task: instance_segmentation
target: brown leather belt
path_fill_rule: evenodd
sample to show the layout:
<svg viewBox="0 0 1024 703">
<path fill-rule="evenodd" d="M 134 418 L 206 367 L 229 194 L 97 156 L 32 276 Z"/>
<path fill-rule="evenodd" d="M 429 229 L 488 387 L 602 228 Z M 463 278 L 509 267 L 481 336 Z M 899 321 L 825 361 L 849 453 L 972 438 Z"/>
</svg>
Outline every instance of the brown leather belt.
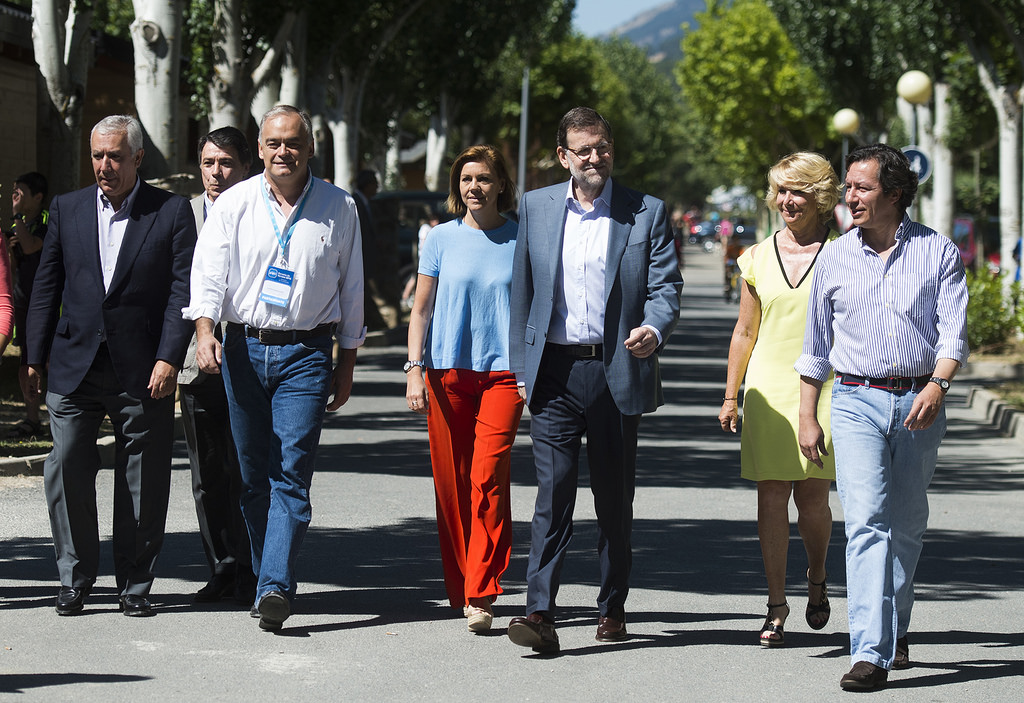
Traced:
<svg viewBox="0 0 1024 703">
<path fill-rule="evenodd" d="M 256 339 L 263 345 L 282 345 L 293 344 L 306 339 L 333 334 L 336 328 L 336 323 L 325 323 L 308 330 L 283 330 L 263 329 L 237 323 L 228 323 L 228 328 L 241 333 L 250 338 Z"/>
<path fill-rule="evenodd" d="M 594 359 L 601 360 L 603 357 L 603 344 L 579 345 L 566 345 L 551 343 L 547 343 L 546 347 L 560 354 L 570 356 L 577 359 Z"/>
<path fill-rule="evenodd" d="M 911 391 L 916 392 L 929 383 L 931 376 L 927 375 L 916 377 L 900 377 L 878 378 L 862 377 L 849 374 L 836 373 L 836 380 L 843 385 L 851 385 L 866 386 L 893 392 Z"/>
</svg>

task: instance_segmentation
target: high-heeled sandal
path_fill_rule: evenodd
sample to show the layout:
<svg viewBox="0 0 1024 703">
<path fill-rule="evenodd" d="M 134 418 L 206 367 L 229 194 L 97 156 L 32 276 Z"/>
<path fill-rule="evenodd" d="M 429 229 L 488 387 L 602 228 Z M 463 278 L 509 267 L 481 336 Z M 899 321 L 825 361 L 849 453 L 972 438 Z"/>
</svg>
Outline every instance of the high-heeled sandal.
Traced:
<svg viewBox="0 0 1024 703">
<path fill-rule="evenodd" d="M 820 583 L 816 583 L 810 580 L 808 571 L 808 585 L 822 588 L 818 604 L 812 604 L 809 599 L 805 613 L 805 619 L 809 627 L 814 630 L 821 630 L 826 626 L 830 618 L 831 610 L 827 592 L 827 575 Z M 823 615 L 825 617 L 819 621 L 817 618 Z"/>
<path fill-rule="evenodd" d="M 761 629 L 759 639 L 761 646 L 768 647 L 775 647 L 784 645 L 785 641 L 784 630 L 784 624 L 775 624 L 772 609 L 786 607 L 786 617 L 788 617 L 790 611 L 787 600 L 780 604 L 767 604 L 768 612 L 765 622 Z"/>
</svg>

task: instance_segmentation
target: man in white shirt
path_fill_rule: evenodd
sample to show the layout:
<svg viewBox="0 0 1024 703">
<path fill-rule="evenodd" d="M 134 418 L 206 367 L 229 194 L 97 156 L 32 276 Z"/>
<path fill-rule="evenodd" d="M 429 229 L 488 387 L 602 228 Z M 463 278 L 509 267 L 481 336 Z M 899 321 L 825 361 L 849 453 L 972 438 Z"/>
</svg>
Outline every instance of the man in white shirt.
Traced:
<svg viewBox="0 0 1024 703">
<path fill-rule="evenodd" d="M 564 116 L 558 130 L 557 158 L 571 176 L 571 181 L 528 193 L 522 199 L 512 282 L 509 361 L 531 413 L 531 433 L 538 486 L 527 575 L 527 616 L 512 619 L 507 632 L 512 642 L 542 652 L 559 651 L 553 620 L 561 568 L 571 535 L 581 441 L 586 435 L 590 479 L 599 529 L 598 548 L 601 570 L 597 641 L 612 642 L 626 639 L 625 608 L 631 565 L 631 528 L 639 418 L 663 404 L 657 353 L 676 325 L 682 283 L 663 201 L 611 182 L 614 153 L 611 126 L 595 110 L 578 106 Z"/>
<path fill-rule="evenodd" d="M 307 164 L 314 151 L 311 121 L 306 114 L 291 106 L 276 106 L 261 119 L 258 153 L 266 170 L 223 193 L 208 214 L 193 264 L 190 304 L 183 316 L 196 321 L 197 359 L 204 373 L 223 373 L 243 483 L 242 509 L 252 544 L 253 569 L 257 577 L 256 601 L 251 613 L 265 630 L 278 631 L 289 615 L 296 590 L 294 563 L 311 516 L 309 489 L 324 412 L 339 409 L 350 396 L 357 347 L 364 341 L 362 259 L 355 203 L 351 195 L 311 175 Z M 216 323 L 228 322 L 223 347 L 213 334 Z M 333 336 L 339 344 L 338 365 L 332 369 Z"/>
</svg>

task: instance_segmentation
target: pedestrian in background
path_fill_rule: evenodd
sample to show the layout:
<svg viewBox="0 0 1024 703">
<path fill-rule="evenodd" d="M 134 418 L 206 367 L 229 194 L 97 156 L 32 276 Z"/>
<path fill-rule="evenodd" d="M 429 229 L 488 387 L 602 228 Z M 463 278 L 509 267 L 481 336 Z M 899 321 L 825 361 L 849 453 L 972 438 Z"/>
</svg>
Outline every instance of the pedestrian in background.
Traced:
<svg viewBox="0 0 1024 703">
<path fill-rule="evenodd" d="M 12 428 L 11 435 L 17 438 L 31 438 L 43 434 L 40 413 L 40 398 L 31 394 L 27 386 L 28 370 L 27 362 L 26 321 L 35 276 L 38 268 L 49 219 L 49 213 L 44 207 L 48 191 L 48 183 L 44 175 L 35 171 L 16 177 L 12 191 L 12 223 L 7 235 L 7 240 L 13 272 L 13 289 L 12 293 L 15 321 L 15 337 L 13 341 L 20 349 L 19 383 L 26 408 L 26 417 Z"/>
</svg>

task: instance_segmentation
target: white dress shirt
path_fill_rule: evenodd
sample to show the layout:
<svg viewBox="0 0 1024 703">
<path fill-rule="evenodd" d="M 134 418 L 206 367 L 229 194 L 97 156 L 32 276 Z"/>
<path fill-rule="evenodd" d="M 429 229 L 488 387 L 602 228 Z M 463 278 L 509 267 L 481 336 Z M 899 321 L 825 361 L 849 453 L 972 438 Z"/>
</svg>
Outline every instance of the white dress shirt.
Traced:
<svg viewBox="0 0 1024 703">
<path fill-rule="evenodd" d="M 355 202 L 347 192 L 310 175 L 305 188 L 290 214 L 285 217 L 263 173 L 241 182 L 220 195 L 208 211 L 201 238 L 197 242 L 191 275 L 191 301 L 182 314 L 187 319 L 207 318 L 245 324 L 258 328 L 280 330 L 309 330 L 325 323 L 338 323 L 336 337 L 341 348 L 354 349 L 364 342 L 362 253 Z M 270 265 L 288 269 L 295 274 L 287 306 L 270 305 L 259 298 Z M 296 224 L 283 253 L 271 219 L 272 216 L 282 237 Z"/>
<path fill-rule="evenodd" d="M 112 205 L 101 189 L 97 187 L 98 242 L 102 276 L 105 292 L 109 290 L 126 229 L 130 212 L 140 188 L 141 181 L 137 178 L 134 186 L 118 210 L 114 210 Z"/>
<path fill-rule="evenodd" d="M 572 180 L 567 187 L 566 203 L 567 211 L 564 227 L 559 282 L 555 289 L 554 312 L 547 340 L 557 344 L 601 344 L 604 338 L 605 292 L 605 274 L 610 224 L 610 204 L 613 181 L 609 178 L 600 194 L 594 201 L 592 210 L 587 211 L 573 194 Z"/>
</svg>

